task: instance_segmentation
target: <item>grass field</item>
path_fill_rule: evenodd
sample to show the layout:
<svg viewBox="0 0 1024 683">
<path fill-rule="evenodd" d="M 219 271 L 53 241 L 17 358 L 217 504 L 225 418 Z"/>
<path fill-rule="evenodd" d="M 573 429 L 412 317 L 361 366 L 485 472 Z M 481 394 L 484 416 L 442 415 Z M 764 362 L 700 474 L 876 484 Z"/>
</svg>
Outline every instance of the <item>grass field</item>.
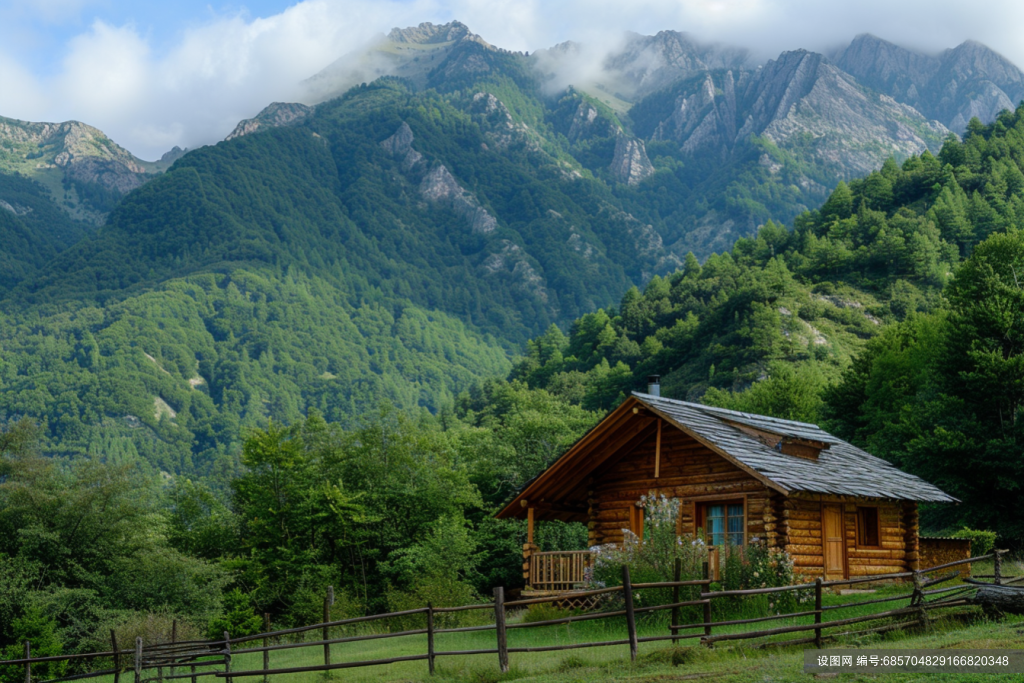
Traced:
<svg viewBox="0 0 1024 683">
<path fill-rule="evenodd" d="M 803 646 L 756 648 L 767 640 L 721 642 L 711 648 L 701 647 L 695 638 L 674 647 L 668 642 L 641 643 L 639 660 L 632 665 L 627 644 L 557 652 L 510 654 L 511 671 L 500 674 L 496 654 L 438 657 L 436 676 L 429 677 L 426 661 L 399 662 L 371 667 L 270 676 L 272 683 L 324 683 L 329 680 L 375 683 L 398 681 L 437 681 L 459 683 L 486 683 L 515 680 L 560 683 L 581 683 L 585 681 L 628 681 L 715 680 L 758 683 L 812 680 L 812 676 L 802 672 Z M 843 637 L 826 643 L 826 647 L 919 648 L 1024 648 L 1024 617 L 1009 617 L 1000 622 L 988 621 L 977 607 L 960 607 L 932 612 L 934 621 L 926 633 L 916 626 L 886 633 Z M 508 647 L 512 648 L 626 639 L 625 620 L 621 617 L 564 625 L 508 629 Z M 400 637 L 331 645 L 332 664 L 425 654 L 426 635 Z M 436 634 L 435 651 L 494 649 L 494 631 Z M 317 645 L 270 653 L 270 668 L 314 666 L 323 663 L 323 647 Z M 1022 675 L 962 674 L 884 674 L 885 681 L 1021 681 Z M 823 607 L 908 595 L 913 589 L 906 583 L 879 588 L 876 592 L 851 595 L 824 594 Z M 823 621 L 881 612 L 908 605 L 901 600 L 879 604 L 859 605 L 826 611 Z M 769 611 L 768 596 L 758 596 L 731 607 L 728 615 L 717 614 L 714 620 L 762 616 Z M 814 622 L 812 616 L 753 624 L 714 627 L 714 635 Z M 669 612 L 659 612 L 638 621 L 639 637 L 668 634 Z M 262 669 L 262 653 L 234 654 L 231 667 L 234 672 Z M 359 630 L 332 630 L 332 637 L 373 633 L 363 624 Z M 841 674 L 839 680 L 873 680 L 880 677 L 874 674 Z M 773 636 L 776 641 L 812 635 L 812 631 Z M 524 613 L 510 614 L 509 625 L 523 623 Z M 406 622 L 391 629 L 423 628 L 422 624 Z M 833 633 L 864 628 L 874 623 L 834 629 Z M 788 608 L 801 611 L 813 608 L 813 602 Z M 233 650 L 260 646 L 260 642 L 233 646 Z M 310 640 L 319 639 L 320 631 L 307 633 Z M 238 680 L 261 683 L 262 676 Z M 374 622 L 377 629 L 388 628 L 383 622 Z"/>
<path fill-rule="evenodd" d="M 270 675 L 271 683 L 326 683 L 330 681 L 369 683 L 435 681 L 458 683 L 495 683 L 512 680 L 563 683 L 590 681 L 631 681 L 714 680 L 759 683 L 811 680 L 812 676 L 802 672 L 804 645 L 774 646 L 770 643 L 812 636 L 814 631 L 802 631 L 749 640 L 720 641 L 709 648 L 699 644 L 702 627 L 683 632 L 695 636 L 674 646 L 668 641 L 641 644 L 638 662 L 630 663 L 628 644 L 539 653 L 510 653 L 511 671 L 501 674 L 496 653 L 437 657 L 436 674 L 430 677 L 425 659 L 330 671 Z M 932 621 L 926 631 L 917 624 L 880 634 L 849 634 L 884 622 L 873 621 L 825 630 L 825 647 L 907 649 L 1024 649 L 1024 616 L 1010 616 L 1000 621 L 989 621 L 978 607 L 960 606 L 928 612 Z M 508 645 L 509 649 L 623 640 L 628 637 L 623 616 L 557 625 L 524 627 L 527 622 L 563 617 L 570 613 L 533 608 L 534 614 L 524 609 L 508 612 Z M 823 622 L 878 613 L 908 606 L 913 587 L 908 582 L 845 595 L 828 591 L 823 593 Z M 716 598 L 712 603 L 713 622 L 813 610 L 813 585 L 794 600 L 779 603 L 780 594 Z M 422 655 L 428 650 L 426 634 L 331 644 L 331 664 Z M 933 681 L 1022 681 L 1023 675 L 963 674 L 871 674 L 839 674 L 839 680 Z M 382 620 L 332 628 L 330 638 L 373 635 L 425 628 L 425 616 L 418 614 L 395 620 Z M 435 652 L 495 649 L 495 631 L 435 633 Z M 270 670 L 322 665 L 323 645 L 308 645 L 270 652 Z M 814 624 L 812 615 L 749 624 L 714 626 L 714 636 L 788 626 Z M 262 640 L 232 645 L 232 672 L 262 670 L 264 653 L 239 653 L 243 649 L 262 646 Z M 668 635 L 669 611 L 638 614 L 638 637 Z M 668 602 L 668 593 L 636 592 L 638 606 Z M 483 610 L 459 615 L 477 620 L 456 626 L 493 624 L 493 612 Z M 700 606 L 681 614 L 681 623 L 701 622 Z M 323 637 L 319 628 L 303 634 L 309 644 Z M 1024 575 L 1024 567 L 1015 561 L 1004 574 Z M 240 683 L 262 683 L 263 674 L 238 679 Z M 979 563 L 974 575 L 991 574 L 992 566 Z M 198 683 L 216 683 L 220 678 L 202 677 Z M 179 667 L 174 674 L 188 674 L 187 667 Z M 146 670 L 143 678 L 152 678 L 156 671 Z M 914 613 L 895 620 L 915 620 Z M 131 681 L 130 670 L 120 680 Z M 112 677 L 93 680 L 113 683 Z M 960 585 L 959 579 L 942 585 Z M 894 597 L 889 602 L 871 602 Z"/>
<path fill-rule="evenodd" d="M 380 683 L 394 681 L 442 681 L 486 683 L 510 680 L 567 683 L 598 681 L 660 681 L 701 679 L 753 682 L 810 680 L 811 676 L 802 672 L 803 647 L 754 649 L 750 644 L 726 643 L 708 649 L 695 645 L 675 648 L 666 643 L 641 644 L 637 664 L 630 664 L 627 646 L 610 646 L 563 652 L 510 654 L 511 672 L 499 674 L 496 655 L 479 655 L 439 658 L 436 676 L 429 677 L 425 660 L 334 671 L 330 677 L 320 673 L 271 676 L 273 683 L 322 683 L 327 679 Z M 829 647 L 918 648 L 1024 648 L 1024 618 L 1010 618 L 1000 623 L 986 621 L 979 613 L 968 609 L 968 619 L 938 617 L 927 634 L 917 630 L 865 636 L 834 642 Z M 607 624 L 594 623 L 509 631 L 509 647 L 620 639 L 626 634 L 620 618 Z M 426 651 L 425 635 L 332 645 L 332 663 L 419 654 Z M 439 651 L 494 648 L 493 632 L 460 634 L 439 634 L 435 643 Z M 271 653 L 271 668 L 314 665 L 322 662 L 322 646 Z M 885 676 L 886 681 L 983 681 L 1021 680 L 1021 676 L 974 675 L 894 674 Z M 263 665 L 260 653 L 233 657 L 232 668 L 236 671 L 258 669 Z M 638 635 L 664 635 L 665 627 L 641 623 Z M 864 680 L 878 678 L 872 675 L 843 674 L 841 680 Z M 241 680 L 261 681 L 259 677 Z"/>
</svg>

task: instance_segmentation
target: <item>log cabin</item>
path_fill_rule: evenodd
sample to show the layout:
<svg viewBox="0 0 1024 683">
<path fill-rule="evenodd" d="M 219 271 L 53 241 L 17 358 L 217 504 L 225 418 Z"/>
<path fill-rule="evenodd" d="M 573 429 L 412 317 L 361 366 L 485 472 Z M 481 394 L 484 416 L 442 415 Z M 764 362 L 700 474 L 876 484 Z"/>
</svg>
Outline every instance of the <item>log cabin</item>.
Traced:
<svg viewBox="0 0 1024 683">
<path fill-rule="evenodd" d="M 589 547 L 622 543 L 626 529 L 643 539 L 644 509 L 639 504 L 640 497 L 651 494 L 679 500 L 678 535 L 702 535 L 709 546 L 744 545 L 757 542 L 786 551 L 793 560 L 796 575 L 830 580 L 917 570 L 920 557 L 918 503 L 958 503 L 937 487 L 820 429 L 817 425 L 745 413 L 661 397 L 655 375 L 647 393 L 634 393 L 528 484 L 496 516 L 501 519 L 526 519 L 528 528 L 523 567 L 528 590 L 540 592 L 567 591 L 583 580 L 591 551 L 540 552 L 533 535 L 535 521 L 558 520 L 587 524 Z"/>
</svg>

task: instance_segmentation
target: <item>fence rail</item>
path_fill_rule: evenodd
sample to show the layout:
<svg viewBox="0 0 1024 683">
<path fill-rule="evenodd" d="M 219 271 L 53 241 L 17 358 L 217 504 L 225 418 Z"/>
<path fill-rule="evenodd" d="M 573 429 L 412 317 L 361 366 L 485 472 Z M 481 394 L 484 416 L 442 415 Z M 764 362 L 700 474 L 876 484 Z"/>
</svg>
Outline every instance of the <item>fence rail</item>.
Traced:
<svg viewBox="0 0 1024 683">
<path fill-rule="evenodd" d="M 706 646 L 722 641 L 757 639 L 813 631 L 813 636 L 761 643 L 758 647 L 795 645 L 813 643 L 820 648 L 823 640 L 917 626 L 928 627 L 931 611 L 972 604 L 965 594 L 987 584 L 976 581 L 938 588 L 931 587 L 959 579 L 959 572 L 929 576 L 944 569 L 994 559 L 994 584 L 1014 584 L 1022 578 L 1001 575 L 1001 557 L 1006 551 L 998 550 L 990 554 L 915 571 L 769 588 L 719 591 L 710 590 L 711 579 L 680 581 L 681 568 L 677 560 L 674 581 L 632 584 L 627 566 L 623 568 L 623 585 L 571 594 L 575 597 L 621 594 L 625 608 L 533 622 L 506 624 L 507 610 L 543 603 L 556 603 L 565 598 L 558 595 L 505 602 L 503 588 L 495 588 L 493 603 L 442 608 L 428 607 L 332 621 L 330 611 L 332 589 L 324 602 L 324 622 L 276 631 L 270 630 L 270 615 L 264 615 L 264 633 L 232 638 L 226 631 L 220 640 L 178 642 L 174 634 L 170 642 L 146 645 L 137 637 L 133 650 L 118 647 L 116 635 L 111 631 L 111 651 L 39 657 L 31 656 L 31 643 L 24 643 L 24 658 L 0 661 L 0 666 L 24 666 L 26 683 L 55 683 L 110 676 L 118 683 L 122 673 L 134 670 L 134 683 L 213 677 L 226 679 L 260 677 L 314 672 L 426 660 L 432 675 L 436 657 L 479 655 L 497 655 L 501 671 L 509 670 L 509 653 L 531 653 L 629 645 L 631 659 L 636 659 L 640 643 L 697 639 Z M 625 617 L 627 639 L 528 647 L 509 647 L 507 631 Z M 805 590 L 814 592 L 815 608 L 743 619 L 712 620 L 712 602 L 725 598 L 735 599 Z M 418 635 L 427 635 L 427 653 L 351 662 L 331 662 L 331 645 Z M 912 592 L 902 595 L 823 606 L 821 597 L 826 588 L 912 578 Z M 420 615 L 425 616 L 426 628 L 330 638 L 331 628 Z M 435 634 L 496 631 L 496 648 L 470 650 L 435 650 Z M 42 681 L 32 676 L 32 666 L 55 662 L 72 662 L 98 659 L 114 663 L 112 667 Z M 271 669 L 270 652 L 322 646 L 324 664 Z M 470 610 L 486 610 L 494 612 L 494 624 L 456 628 L 435 628 L 436 615 Z M 669 635 L 637 637 L 636 615 L 671 609 Z M 907 600 L 908 605 L 871 613 L 822 621 L 823 615 L 839 610 Z M 663 589 L 672 591 L 671 603 L 634 608 L 636 590 Z M 814 621 L 748 631 L 713 633 L 724 627 L 812 617 Z M 232 656 L 263 653 L 262 669 L 231 670 Z M 271 644 L 271 640 L 321 630 L 323 638 L 310 641 Z M 829 629 L 882 620 L 887 623 L 856 631 L 825 633 Z M 702 607 L 703 619 L 682 624 L 682 607 Z M 680 588 L 698 589 L 699 599 L 681 599 Z M 260 646 L 232 649 L 232 645 L 262 641 Z"/>
</svg>

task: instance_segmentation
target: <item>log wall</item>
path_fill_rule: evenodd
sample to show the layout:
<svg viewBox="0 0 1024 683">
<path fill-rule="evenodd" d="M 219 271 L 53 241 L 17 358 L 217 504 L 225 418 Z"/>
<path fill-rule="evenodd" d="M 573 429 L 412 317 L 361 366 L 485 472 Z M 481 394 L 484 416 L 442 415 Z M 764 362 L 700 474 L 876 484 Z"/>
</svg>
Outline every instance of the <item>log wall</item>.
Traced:
<svg viewBox="0 0 1024 683">
<path fill-rule="evenodd" d="M 971 539 L 935 538 L 924 537 L 919 540 L 920 545 L 921 567 L 926 568 L 971 558 Z M 962 577 L 969 578 L 971 574 L 971 564 L 963 564 L 959 569 Z"/>
<path fill-rule="evenodd" d="M 630 524 L 630 510 L 642 496 L 652 493 L 682 500 L 678 530 L 682 534 L 694 534 L 694 512 L 701 499 L 745 499 L 748 541 L 765 538 L 769 546 L 783 549 L 793 558 L 795 575 L 822 576 L 824 568 L 821 503 L 842 503 L 847 574 L 850 578 L 907 571 L 919 567 L 917 505 L 909 502 L 876 501 L 846 497 L 798 494 L 788 497 L 775 491 L 676 428 L 666 425 L 662 434 L 660 477 L 654 478 L 656 437 L 653 435 L 616 463 L 594 473 L 589 486 L 589 544 L 619 544 Z M 878 507 L 881 534 L 879 548 L 862 548 L 857 545 L 857 504 Z"/>
<path fill-rule="evenodd" d="M 785 543 L 780 544 L 793 559 L 795 575 L 822 576 L 824 569 L 824 557 L 822 541 L 821 503 L 840 503 L 843 507 L 843 513 L 847 575 L 850 578 L 908 571 L 918 560 L 916 543 L 917 535 L 917 504 L 833 496 L 798 496 L 782 500 L 782 527 Z M 857 543 L 857 509 L 859 505 L 877 507 L 880 527 L 880 548 L 860 548 Z"/>
<path fill-rule="evenodd" d="M 593 545 L 623 542 L 623 529 L 629 528 L 629 511 L 643 495 L 651 493 L 682 499 L 679 530 L 683 534 L 694 534 L 694 497 L 746 498 L 747 538 L 766 538 L 769 524 L 769 490 L 760 482 L 676 428 L 666 424 L 662 434 L 660 477 L 654 478 L 656 437 L 652 435 L 625 457 L 604 471 L 595 473 L 589 497 L 589 543 Z"/>
</svg>

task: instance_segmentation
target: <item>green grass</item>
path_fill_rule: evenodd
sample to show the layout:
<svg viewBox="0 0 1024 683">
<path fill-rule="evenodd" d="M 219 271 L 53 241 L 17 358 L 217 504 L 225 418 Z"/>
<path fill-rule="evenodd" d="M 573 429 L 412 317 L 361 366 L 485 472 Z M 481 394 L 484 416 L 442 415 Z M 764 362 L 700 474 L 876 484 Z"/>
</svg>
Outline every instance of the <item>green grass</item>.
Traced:
<svg viewBox="0 0 1024 683">
<path fill-rule="evenodd" d="M 767 640 L 723 641 L 707 649 L 691 638 L 675 648 L 667 641 L 641 644 L 638 662 L 630 663 L 627 645 L 596 647 L 571 651 L 510 654 L 511 671 L 500 674 L 496 654 L 438 657 L 436 676 L 428 676 L 426 660 L 358 668 L 271 676 L 272 683 L 323 683 L 328 680 L 382 683 L 392 681 L 436 681 L 460 683 L 487 683 L 511 680 L 563 683 L 590 681 L 651 681 L 705 679 L 720 681 L 809 681 L 802 668 L 804 646 L 756 648 Z M 916 648 L 1020 648 L 1024 637 L 1024 617 L 1009 617 L 1001 623 L 986 620 L 977 607 L 931 612 L 934 621 L 926 632 L 915 626 L 882 634 L 870 634 L 827 641 L 827 647 Z M 509 629 L 509 648 L 626 639 L 623 616 L 566 625 Z M 425 634 L 331 645 L 332 664 L 424 654 L 426 650 Z M 436 634 L 435 651 L 494 649 L 494 631 Z M 271 669 L 321 665 L 323 661 L 323 647 L 315 645 L 270 653 Z M 886 681 L 999 681 L 1020 680 L 1019 676 L 948 674 L 887 674 Z M 870 594 L 850 595 L 824 594 L 825 607 L 911 593 L 909 584 L 885 586 Z M 825 613 L 824 620 L 870 614 L 907 605 L 902 601 L 836 609 Z M 668 612 L 660 612 L 638 620 L 638 636 L 667 635 Z M 812 623 L 812 616 L 753 624 L 713 628 L 715 634 L 754 630 L 799 623 Z M 233 655 L 232 671 L 262 669 L 262 652 Z M 765 615 L 766 604 L 748 598 L 742 609 L 714 619 L 733 619 Z M 332 637 L 379 633 L 389 626 L 382 621 L 345 630 L 332 628 Z M 873 674 L 842 674 L 840 680 L 874 680 Z M 810 636 L 813 632 L 798 632 L 773 637 L 775 641 Z M 523 623 L 524 612 L 510 615 L 509 625 Z M 841 627 L 833 631 L 860 630 L 874 623 Z M 423 628 L 406 621 L 392 629 Z M 306 634 L 311 642 L 321 637 L 319 630 Z M 798 611 L 814 608 L 812 603 L 797 605 Z M 260 683 L 260 676 L 239 680 Z"/>
<path fill-rule="evenodd" d="M 809 680 L 802 670 L 802 647 L 756 649 L 749 644 L 723 643 L 709 649 L 697 645 L 673 648 L 666 643 L 641 644 L 638 663 L 630 664 L 627 646 L 613 646 L 562 652 L 510 654 L 511 672 L 499 673 L 496 654 L 438 658 L 437 675 L 430 679 L 425 660 L 336 671 L 330 676 L 320 673 L 271 676 L 273 683 L 322 683 L 327 679 L 374 682 L 435 680 L 471 683 L 486 683 L 509 680 L 567 683 L 582 681 L 656 681 L 706 677 L 718 681 L 786 681 Z M 840 647 L 905 648 L 1019 648 L 1024 630 L 1024 619 L 1017 617 L 1002 623 L 987 622 L 978 613 L 969 613 L 967 618 L 939 617 L 927 634 L 916 630 L 894 634 L 876 634 L 829 645 Z M 509 630 L 509 647 L 617 639 L 626 636 L 621 617 L 609 619 L 609 623 L 593 622 L 576 625 Z M 332 663 L 419 654 L 426 651 L 424 635 L 332 645 Z M 438 651 L 494 648 L 493 632 L 439 635 L 435 641 Z M 315 665 L 322 662 L 322 646 L 270 653 L 272 668 Z M 891 674 L 886 681 L 926 681 L 1020 680 L 997 676 Z M 234 656 L 232 666 L 235 671 L 261 668 L 261 654 Z M 641 623 L 640 636 L 665 634 L 665 628 Z M 842 675 L 841 680 L 868 680 L 872 675 Z"/>
</svg>

